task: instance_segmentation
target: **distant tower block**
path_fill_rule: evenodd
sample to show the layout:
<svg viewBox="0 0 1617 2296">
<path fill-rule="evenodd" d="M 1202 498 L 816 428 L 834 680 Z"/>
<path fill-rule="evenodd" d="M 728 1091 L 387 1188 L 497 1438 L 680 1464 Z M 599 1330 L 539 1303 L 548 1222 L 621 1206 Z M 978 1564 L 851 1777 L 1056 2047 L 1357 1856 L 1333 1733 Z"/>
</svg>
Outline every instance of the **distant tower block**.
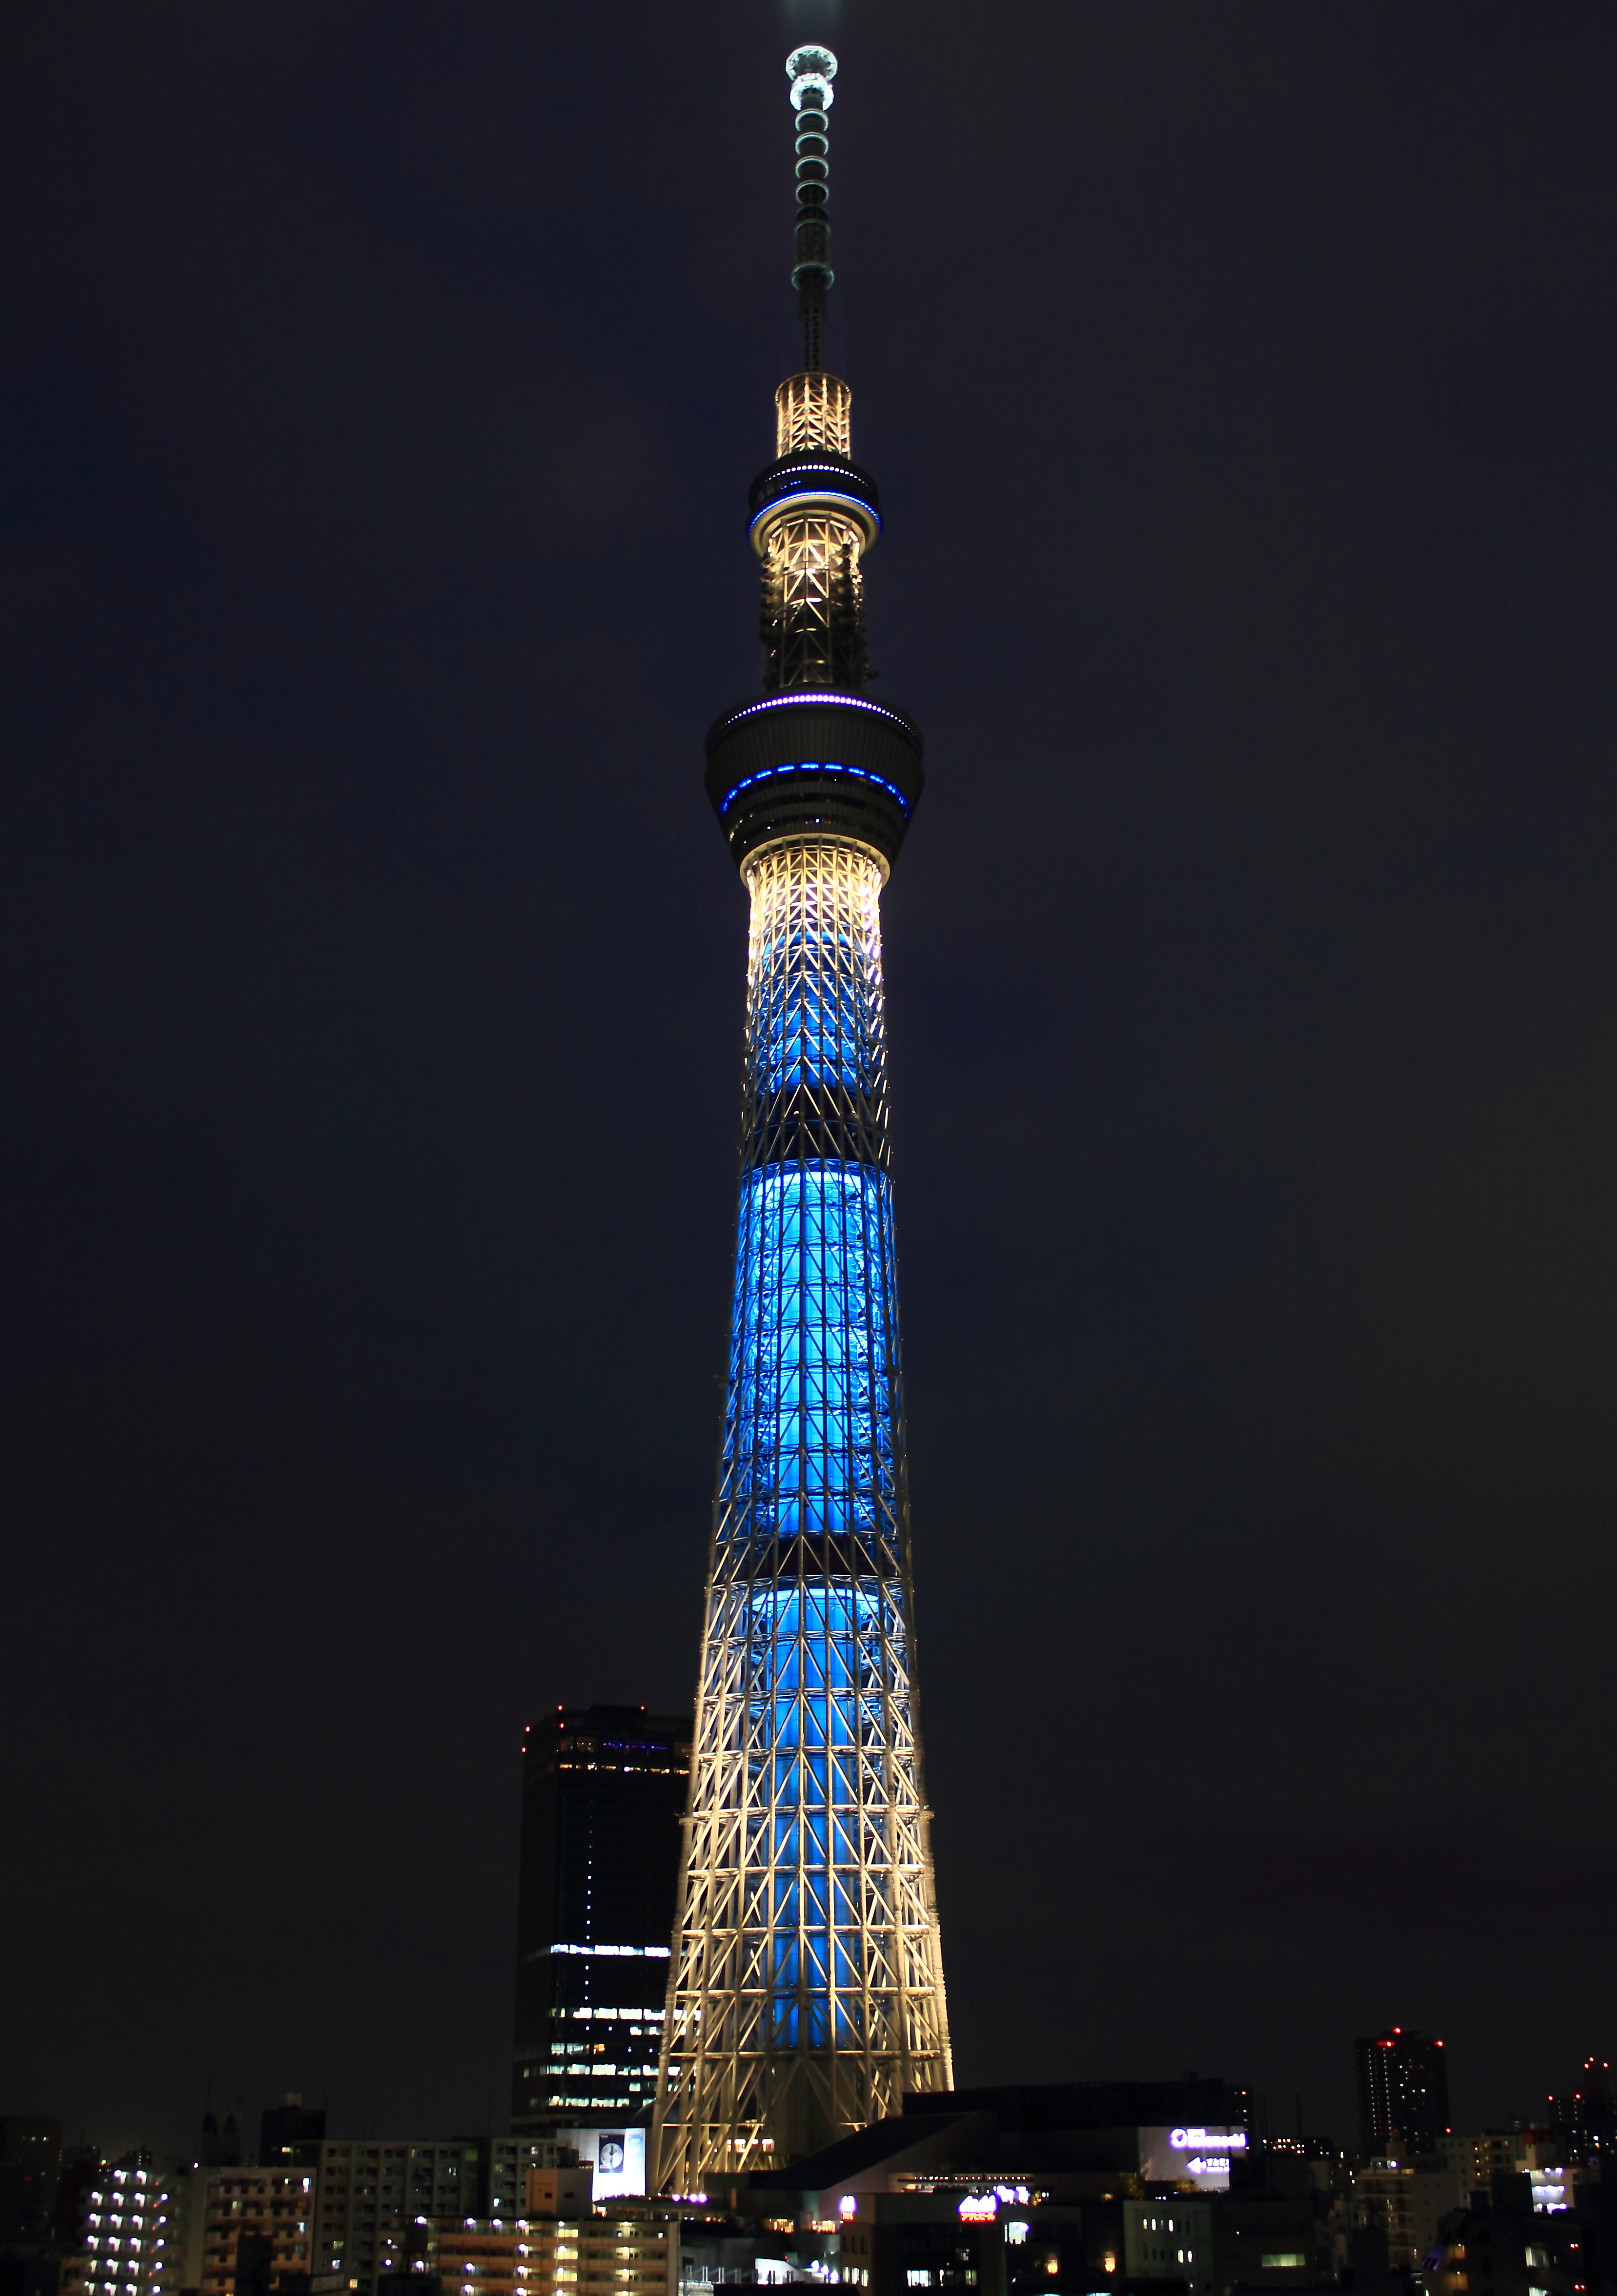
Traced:
<svg viewBox="0 0 1617 2296">
<path fill-rule="evenodd" d="M 949 2088 L 952 2073 L 914 1684 L 913 1611 L 890 1158 L 880 898 L 923 786 L 921 735 L 903 712 L 867 697 L 862 563 L 882 530 L 875 482 L 850 459 L 849 388 L 823 369 L 822 345 L 828 267 L 827 125 L 836 62 L 826 49 L 800 48 L 788 62 L 798 146 L 797 267 L 805 367 L 776 390 L 777 457 L 751 487 L 751 540 L 761 564 L 764 692 L 718 720 L 709 735 L 707 787 L 751 899 L 740 1189 L 727 1399 L 707 1591 L 693 1774 L 653 2133 L 654 2181 L 662 2191 L 701 2192 L 722 2176 L 791 2160 L 901 2107 L 904 2093 Z"/>
<path fill-rule="evenodd" d="M 641 1707 L 557 1708 L 553 1719 L 525 1734 L 512 2129 L 520 2138 L 649 2125 L 654 2099 L 677 1879 L 681 1820 L 688 1790 L 692 1727 L 689 1718 L 650 1713 Z"/>
<path fill-rule="evenodd" d="M 1378 2035 L 1358 2038 L 1355 2046 L 1360 2119 L 1360 2147 L 1367 2157 L 1407 2160 L 1436 2152 L 1439 2139 L 1450 2130 L 1444 2043 L 1418 2030 L 1394 2026 Z"/>
</svg>

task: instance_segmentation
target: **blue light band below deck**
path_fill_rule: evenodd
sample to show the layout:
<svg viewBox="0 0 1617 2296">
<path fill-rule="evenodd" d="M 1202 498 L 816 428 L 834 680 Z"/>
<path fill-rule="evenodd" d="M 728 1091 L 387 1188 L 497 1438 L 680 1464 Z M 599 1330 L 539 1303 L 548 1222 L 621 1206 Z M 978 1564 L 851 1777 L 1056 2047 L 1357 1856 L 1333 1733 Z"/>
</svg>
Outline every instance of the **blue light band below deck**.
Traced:
<svg viewBox="0 0 1617 2296">
<path fill-rule="evenodd" d="M 864 2044 L 863 1997 L 872 1974 L 865 1966 L 862 1829 L 868 1822 L 868 1748 L 891 1741 L 895 1681 L 907 1674 L 907 1638 L 899 1558 L 897 1313 L 889 1178 L 871 1167 L 827 1160 L 761 1168 L 743 1180 L 739 1217 L 730 1386 L 720 1489 L 721 1537 L 726 1542 L 853 1530 L 884 1562 L 878 1574 L 803 1576 L 748 1584 L 730 1630 L 740 1642 L 755 1757 L 754 1806 L 767 1835 L 750 1853 L 768 1874 L 747 1930 L 764 1958 L 768 2040 L 776 2046 L 858 2047 Z"/>
<path fill-rule="evenodd" d="M 892 797 L 907 818 L 912 806 L 900 789 L 890 781 L 866 769 L 833 762 L 800 761 L 773 766 L 748 776 L 733 786 L 721 800 L 717 810 L 722 815 L 743 791 L 785 775 L 809 774 L 845 775 L 874 784 Z"/>
<path fill-rule="evenodd" d="M 897 1314 L 890 1182 L 886 1174 L 866 1165 L 827 1160 L 756 1168 L 743 1181 L 738 1228 L 729 1393 L 721 1478 L 721 1536 L 726 1541 L 849 1533 L 896 1548 L 899 1515 Z"/>
</svg>

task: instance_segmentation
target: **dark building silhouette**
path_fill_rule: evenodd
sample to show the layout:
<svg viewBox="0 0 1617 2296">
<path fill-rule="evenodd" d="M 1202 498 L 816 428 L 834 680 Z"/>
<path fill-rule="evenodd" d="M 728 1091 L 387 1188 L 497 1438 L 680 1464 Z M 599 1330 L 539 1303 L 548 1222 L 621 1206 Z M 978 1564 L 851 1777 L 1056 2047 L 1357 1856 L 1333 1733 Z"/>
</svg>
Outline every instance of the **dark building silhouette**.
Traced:
<svg viewBox="0 0 1617 2296">
<path fill-rule="evenodd" d="M 278 2106 L 267 2107 L 261 2112 L 259 2154 L 259 2165 L 274 2167 L 308 2166 L 317 2163 L 320 2145 L 326 2134 L 325 2109 L 305 2109 L 300 2095 L 288 2093 Z"/>
<path fill-rule="evenodd" d="M 1309 2163 L 1252 2148 L 1247 2094 L 1219 2080 L 1190 2078 L 1176 2082 L 1097 2082 L 909 2093 L 904 2112 L 868 2126 L 817 2153 L 708 2187 L 741 2216 L 776 2225 L 793 2217 L 839 2228 L 841 2283 L 864 2296 L 907 2296 L 917 2285 L 980 2296 L 1219 2296 L 1219 2292 L 1315 2289 L 1321 2243 Z M 1147 2169 L 1161 2143 L 1194 2135 L 1202 2154 L 1219 2144 L 1243 2171 L 1238 2186 L 1193 2189 L 1182 2175 L 1155 2179 Z M 691 2261 L 711 2268 L 733 2267 L 716 2242 L 703 2256 L 698 2233 Z M 1182 2170 L 1211 2166 L 1180 2155 Z"/>
<path fill-rule="evenodd" d="M 276 2281 L 275 2243 L 269 2234 L 245 2230 L 237 2237 L 233 2283 L 233 2296 L 268 2296 Z"/>
<path fill-rule="evenodd" d="M 553 1721 L 530 1730 L 525 1744 L 512 2126 L 518 2136 L 557 2128 L 648 2125 L 654 2099 L 691 1757 L 692 1721 L 632 1708 L 557 1709 Z"/>
<path fill-rule="evenodd" d="M 1613 2098 L 1610 2065 L 1605 2061 L 1591 2055 L 1582 2064 L 1579 2087 L 1570 2095 L 1550 2099 L 1550 2121 L 1572 2161 L 1617 2162 L 1617 2108 Z"/>
<path fill-rule="evenodd" d="M 53 2244 L 62 2174 L 62 2123 L 45 2117 L 0 2116 L 0 2296 L 54 2296 L 60 2269 Z"/>
<path fill-rule="evenodd" d="M 61 2121 L 40 2116 L 0 2116 L 0 2249 L 10 2250 L 45 2246 L 53 2233 L 62 2163 L 62 2127 Z"/>
<path fill-rule="evenodd" d="M 1361 2152 L 1368 2158 L 1409 2159 L 1436 2152 L 1439 2138 L 1450 2130 L 1443 2043 L 1416 2030 L 1395 2027 L 1356 2042 Z"/>
<path fill-rule="evenodd" d="M 234 2168 L 243 2164 L 244 2155 L 239 2122 L 234 2112 L 226 2112 L 222 2123 L 210 2106 L 205 2112 L 201 2121 L 198 2153 L 199 2163 L 205 2168 Z"/>
<path fill-rule="evenodd" d="M 1547 2212 L 1535 2209 L 1530 2177 L 1523 2174 L 1495 2174 L 1490 2194 L 1473 2193 L 1472 2205 L 1445 2217 L 1440 2227 L 1440 2249 L 1424 2275 L 1431 2296 L 1471 2296 L 1471 2292 L 1485 2288 L 1494 2296 L 1580 2296 L 1591 2286 L 1587 2227 L 1577 2214 L 1564 2210 Z"/>
</svg>

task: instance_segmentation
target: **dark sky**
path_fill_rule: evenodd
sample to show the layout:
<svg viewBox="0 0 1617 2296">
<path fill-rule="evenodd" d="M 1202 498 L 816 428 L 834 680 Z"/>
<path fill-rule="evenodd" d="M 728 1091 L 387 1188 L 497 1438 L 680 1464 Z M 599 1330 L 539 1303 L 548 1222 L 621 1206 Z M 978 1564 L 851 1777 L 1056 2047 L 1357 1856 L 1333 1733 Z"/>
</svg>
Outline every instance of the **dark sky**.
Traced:
<svg viewBox="0 0 1617 2296">
<path fill-rule="evenodd" d="M 1617 12 L 1545 0 L 1359 0 L 1356 5 L 844 0 L 833 144 L 834 355 L 890 521 L 868 577 L 874 660 L 928 732 L 930 790 L 886 903 L 923 1702 L 958 2073 L 966 2081 L 1221 2071 L 1350 2137 L 1351 2037 L 1392 2020 L 1444 2034 L 1461 2123 L 1527 2112 L 1591 2049 L 1616 2049 L 1612 1785 L 1617 1112 L 1613 586 Z M 786 45 L 775 0 L 551 9 L 505 0 L 168 0 L 18 11 L 0 54 L 0 318 L 4 1632 L 2 2110 L 54 2112 L 107 2143 L 184 2144 L 202 2103 L 329 2094 L 338 2131 L 476 2129 L 505 2101 L 521 1725 L 562 1700 L 690 1701 L 726 1318 L 745 903 L 701 791 L 702 734 L 759 675 L 743 501 L 792 352 Z"/>
</svg>

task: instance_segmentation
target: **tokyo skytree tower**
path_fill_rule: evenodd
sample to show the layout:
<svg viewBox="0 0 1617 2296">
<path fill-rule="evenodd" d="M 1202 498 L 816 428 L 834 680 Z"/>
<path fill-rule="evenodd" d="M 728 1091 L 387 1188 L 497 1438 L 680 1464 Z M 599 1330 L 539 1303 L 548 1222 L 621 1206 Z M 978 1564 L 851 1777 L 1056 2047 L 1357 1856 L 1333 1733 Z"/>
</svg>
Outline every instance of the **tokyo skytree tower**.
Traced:
<svg viewBox="0 0 1617 2296">
<path fill-rule="evenodd" d="M 751 901 L 741 1170 L 727 1398 L 709 1571 L 692 1781 L 654 2123 L 655 2189 L 694 2193 L 721 2176 L 784 2163 L 902 2106 L 904 2092 L 949 2088 L 952 2071 L 914 1685 L 911 1575 L 891 1200 L 879 899 L 923 785 L 921 734 L 907 717 L 867 695 L 861 562 L 882 529 L 874 482 L 850 459 L 849 387 L 824 368 L 828 131 L 836 58 L 813 45 L 788 58 L 798 158 L 797 266 L 804 368 L 776 390 L 776 456 L 751 488 L 751 540 L 761 564 L 764 692 L 719 719 L 708 735 L 706 785 Z"/>
</svg>

